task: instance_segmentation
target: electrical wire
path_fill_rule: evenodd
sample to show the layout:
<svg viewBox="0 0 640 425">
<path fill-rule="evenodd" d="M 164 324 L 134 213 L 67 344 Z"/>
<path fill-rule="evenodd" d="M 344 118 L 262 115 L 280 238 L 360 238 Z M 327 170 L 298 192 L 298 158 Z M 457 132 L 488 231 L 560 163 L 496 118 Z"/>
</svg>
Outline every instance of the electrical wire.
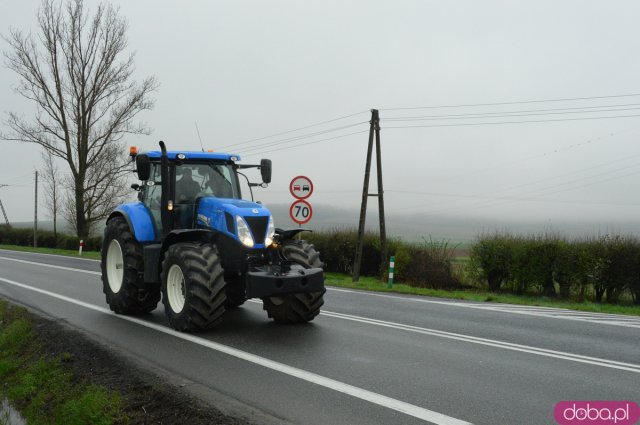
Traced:
<svg viewBox="0 0 640 425">
<path fill-rule="evenodd" d="M 567 118 L 559 119 L 537 120 L 508 121 L 496 122 L 468 123 L 446 124 L 421 125 L 395 126 L 385 126 L 384 129 L 395 129 L 418 128 L 448 127 L 480 126 L 487 125 L 502 125 L 513 124 L 534 123 L 557 122 L 572 121 L 593 120 L 606 119 L 625 118 L 640 117 L 640 114 L 634 114 L 632 115 L 609 116 L 597 117 Z"/>
<path fill-rule="evenodd" d="M 222 146 L 220 149 L 224 150 L 230 148 L 234 149 L 238 146 L 240 146 L 256 141 L 264 140 L 273 137 L 284 135 L 314 127 L 345 119 L 360 115 L 370 111 L 362 111 L 356 113 L 347 115 L 313 124 L 308 125 L 298 128 L 277 133 L 272 134 L 270 135 L 243 141 L 226 146 Z"/>
<path fill-rule="evenodd" d="M 632 108 L 622 107 L 612 107 L 608 109 L 602 109 L 607 107 L 601 107 L 600 109 L 584 110 L 573 110 L 557 109 L 543 110 L 523 111 L 499 112 L 459 114 L 455 115 L 448 115 L 416 117 L 402 117 L 384 118 L 383 121 L 401 122 L 424 121 L 456 120 L 467 119 L 492 118 L 524 117 L 529 116 L 559 115 L 572 114 L 589 114 L 607 112 L 612 112 L 636 110 L 640 109 L 637 107 Z"/>
<path fill-rule="evenodd" d="M 263 143 L 255 146 L 246 148 L 243 152 L 249 152 L 253 150 L 257 150 L 301 140 L 309 138 L 318 136 L 332 132 L 346 129 L 358 126 L 368 122 L 359 122 L 352 124 L 325 130 L 313 133 L 309 133 L 304 135 Z"/>
<path fill-rule="evenodd" d="M 369 132 L 369 130 L 360 131 L 323 139 L 309 142 L 296 145 L 292 146 L 288 146 L 282 147 L 276 149 L 266 150 L 258 152 L 253 152 L 248 155 L 261 155 L 261 154 L 273 152 L 290 149 L 320 143 L 326 141 L 334 140 L 354 135 L 361 134 Z"/>
<path fill-rule="evenodd" d="M 571 98 L 557 98 L 553 99 L 531 100 L 487 103 L 465 104 L 450 105 L 430 106 L 408 107 L 385 108 L 381 108 L 380 111 L 407 110 L 430 109 L 453 108 L 487 106 L 514 105 L 519 104 L 530 104 L 539 103 L 558 102 L 581 101 L 585 100 L 608 99 L 615 98 L 636 97 L 640 96 L 640 93 L 635 93 L 631 94 L 612 95 L 602 96 L 581 97 Z"/>
</svg>

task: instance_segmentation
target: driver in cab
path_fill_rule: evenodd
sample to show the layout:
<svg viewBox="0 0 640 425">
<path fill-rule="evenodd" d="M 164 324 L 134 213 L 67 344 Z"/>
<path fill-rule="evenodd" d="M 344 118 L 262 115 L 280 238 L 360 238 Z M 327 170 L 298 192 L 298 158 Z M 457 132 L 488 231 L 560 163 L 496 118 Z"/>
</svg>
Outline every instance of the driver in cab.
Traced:
<svg viewBox="0 0 640 425">
<path fill-rule="evenodd" d="M 176 195 L 178 203 L 193 203 L 197 195 L 200 190 L 200 186 L 197 182 L 192 179 L 192 170 L 185 167 L 182 171 L 182 178 L 176 182 Z"/>
</svg>

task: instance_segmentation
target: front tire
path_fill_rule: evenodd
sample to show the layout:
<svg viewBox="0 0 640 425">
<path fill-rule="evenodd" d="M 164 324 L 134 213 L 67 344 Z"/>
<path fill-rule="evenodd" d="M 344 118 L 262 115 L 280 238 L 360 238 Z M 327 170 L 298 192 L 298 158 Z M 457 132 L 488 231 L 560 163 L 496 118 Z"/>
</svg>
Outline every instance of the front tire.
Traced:
<svg viewBox="0 0 640 425">
<path fill-rule="evenodd" d="M 273 319 L 276 323 L 303 323 L 311 321 L 320 313 L 320 309 L 324 303 L 323 296 L 326 290 L 321 292 L 293 294 L 277 297 L 263 298 L 263 309 L 267 311 L 268 317 Z M 281 247 L 282 253 L 286 259 L 305 268 L 322 268 L 324 264 L 320 259 L 319 253 L 312 244 L 305 241 L 288 240 L 283 242 Z"/>
<path fill-rule="evenodd" d="M 142 248 L 133 236 L 125 219 L 121 217 L 116 217 L 108 221 L 103 241 L 101 265 L 103 288 L 107 303 L 112 311 L 119 314 L 140 314 L 147 313 L 155 309 L 160 299 L 160 289 L 155 285 L 145 285 L 143 272 L 144 268 Z"/>
<path fill-rule="evenodd" d="M 161 275 L 163 303 L 165 307 L 165 312 L 171 327 L 179 331 L 191 331 L 209 329 L 219 324 L 225 311 L 225 304 L 226 300 L 224 274 L 215 246 L 209 244 L 189 243 L 178 243 L 169 247 L 164 258 Z"/>
</svg>

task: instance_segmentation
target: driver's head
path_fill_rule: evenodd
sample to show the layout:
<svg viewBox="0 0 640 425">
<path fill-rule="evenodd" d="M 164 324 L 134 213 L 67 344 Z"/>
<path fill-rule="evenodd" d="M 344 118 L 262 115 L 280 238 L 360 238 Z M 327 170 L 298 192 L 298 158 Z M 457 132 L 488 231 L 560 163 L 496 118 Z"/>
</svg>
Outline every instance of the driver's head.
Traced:
<svg viewBox="0 0 640 425">
<path fill-rule="evenodd" d="M 192 172 L 190 168 L 184 168 L 182 171 L 183 179 L 186 179 L 191 180 L 192 178 Z"/>
</svg>

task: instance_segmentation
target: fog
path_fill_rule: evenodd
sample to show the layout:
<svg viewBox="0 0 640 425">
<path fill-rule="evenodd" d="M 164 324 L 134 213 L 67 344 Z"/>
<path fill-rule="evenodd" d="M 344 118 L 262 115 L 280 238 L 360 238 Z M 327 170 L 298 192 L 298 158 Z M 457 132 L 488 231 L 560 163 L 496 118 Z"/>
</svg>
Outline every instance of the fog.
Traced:
<svg viewBox="0 0 640 425">
<path fill-rule="evenodd" d="M 127 144 L 154 150 L 161 139 L 173 150 L 201 150 L 196 122 L 205 148 L 239 153 L 248 164 L 266 157 L 273 160 L 274 176 L 271 186 L 255 195 L 268 205 L 286 205 L 293 200 L 287 189 L 290 179 L 298 175 L 310 176 L 316 189 L 309 200 L 316 209 L 310 227 L 335 224 L 356 226 L 361 195 L 371 108 L 380 109 L 384 194 L 389 232 L 401 235 L 437 235 L 464 238 L 455 231 L 464 228 L 464 237 L 490 227 L 517 226 L 528 229 L 550 228 L 588 234 L 614 228 L 629 233 L 640 230 L 640 203 L 637 199 L 640 170 L 640 89 L 639 2 L 529 1 L 525 2 L 485 1 L 434 2 L 430 1 L 369 2 L 217 1 L 166 2 L 114 1 L 129 23 L 129 48 L 136 53 L 136 79 L 155 74 L 160 82 L 154 109 L 138 116 L 154 130 L 150 136 L 128 138 Z M 42 166 L 38 147 L 0 140 L 0 185 L 0 197 L 11 221 L 24 221 L 33 218 L 33 172 Z M 6 34 L 11 26 L 36 33 L 37 0 L 7 0 L 0 4 L 0 33 Z M 16 111 L 30 116 L 36 107 L 13 93 L 18 78 L 5 67 L 0 69 L 0 112 Z M 375 224 L 376 198 L 370 198 L 368 223 Z M 376 193 L 375 166 L 371 178 L 371 193 Z M 343 220 L 336 210 L 350 211 Z"/>
</svg>

